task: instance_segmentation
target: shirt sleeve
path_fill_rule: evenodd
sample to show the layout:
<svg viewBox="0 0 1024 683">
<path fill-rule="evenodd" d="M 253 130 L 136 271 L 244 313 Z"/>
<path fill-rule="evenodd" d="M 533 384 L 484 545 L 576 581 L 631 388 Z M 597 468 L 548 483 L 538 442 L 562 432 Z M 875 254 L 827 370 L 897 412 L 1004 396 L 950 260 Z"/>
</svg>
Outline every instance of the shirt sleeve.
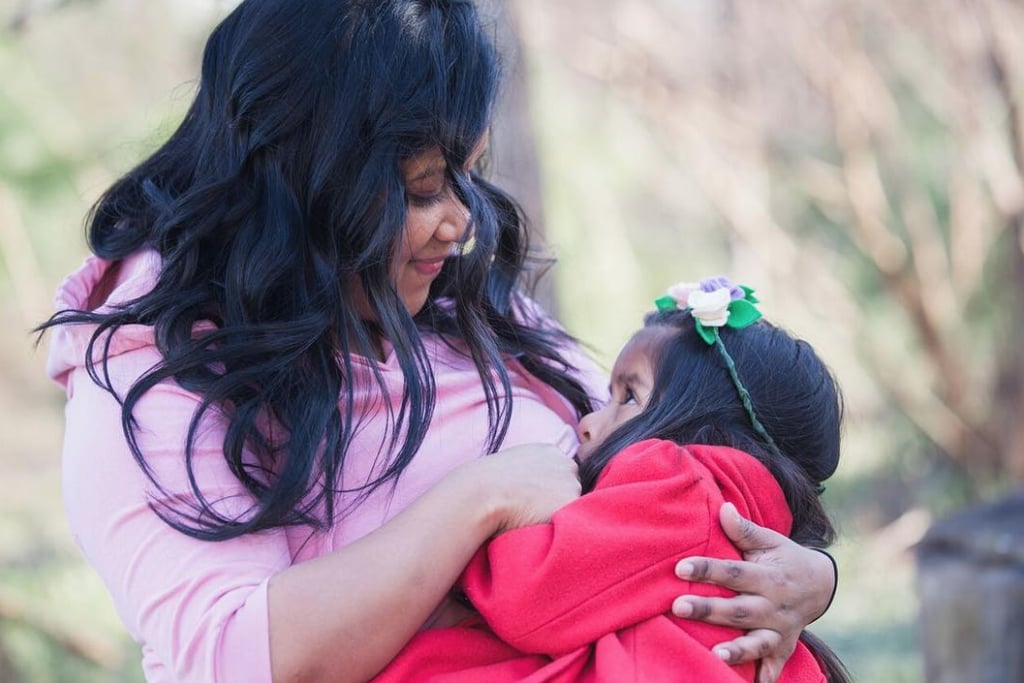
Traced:
<svg viewBox="0 0 1024 683">
<path fill-rule="evenodd" d="M 676 444 L 664 441 L 647 441 L 631 446 L 616 456 L 594 490 L 555 513 L 550 523 L 513 530 L 493 540 L 474 556 L 460 580 L 468 597 L 500 638 L 524 653 L 564 654 L 607 634 L 669 610 L 674 598 L 682 594 L 731 595 L 719 587 L 682 581 L 674 575 L 673 566 L 684 554 L 707 554 L 712 550 L 720 555 L 739 557 L 737 551 L 711 546 L 721 500 L 705 469 Z"/>
<path fill-rule="evenodd" d="M 283 531 L 252 534 L 226 542 L 203 542 L 175 531 L 156 515 L 149 504 L 154 498 L 154 488 L 135 461 L 122 433 L 120 407 L 112 396 L 92 382 L 83 369 L 78 369 L 69 377 L 63 469 L 65 507 L 76 542 L 105 582 L 120 616 L 135 639 L 180 683 L 248 682 L 267 683 L 271 681 L 267 587 L 270 576 L 291 564 L 288 544 Z M 138 442 L 154 474 L 171 496 L 186 496 L 189 489 L 184 467 L 183 440 L 197 402 L 196 397 L 172 384 L 161 384 L 148 391 L 136 406 Z M 244 514 L 251 501 L 222 459 L 223 428 L 213 413 L 201 427 L 196 442 L 194 465 L 200 487 L 222 515 Z M 157 359 L 142 351 L 110 359 L 114 383 L 122 389 Z"/>
</svg>

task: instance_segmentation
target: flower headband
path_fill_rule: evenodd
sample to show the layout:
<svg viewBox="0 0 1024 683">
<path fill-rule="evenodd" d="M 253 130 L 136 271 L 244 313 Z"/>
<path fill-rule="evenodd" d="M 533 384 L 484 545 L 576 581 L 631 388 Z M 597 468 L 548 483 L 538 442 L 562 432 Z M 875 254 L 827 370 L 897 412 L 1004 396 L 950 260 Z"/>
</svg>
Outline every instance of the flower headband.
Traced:
<svg viewBox="0 0 1024 683">
<path fill-rule="evenodd" d="M 720 336 L 719 329 L 726 326 L 735 329 L 744 329 L 763 317 L 756 305 L 759 301 L 750 287 L 735 284 L 727 277 L 720 276 L 703 280 L 698 283 L 679 283 L 669 288 L 666 294 L 655 301 L 656 308 L 662 312 L 678 310 L 689 311 L 694 318 L 696 331 L 709 346 L 715 346 L 723 359 L 755 431 L 778 457 L 783 457 L 774 441 L 757 417 L 749 394 L 740 380 L 735 365 Z M 824 490 L 819 484 L 819 494 Z"/>
<path fill-rule="evenodd" d="M 743 329 L 760 319 L 762 315 L 756 306 L 759 301 L 754 295 L 754 290 L 748 286 L 734 284 L 729 278 L 722 276 L 705 279 L 698 283 L 678 283 L 668 289 L 666 295 L 656 300 L 655 304 L 659 311 L 690 310 L 695 320 L 697 332 L 708 345 L 715 345 L 718 338 L 718 328 L 726 326 L 736 329 Z"/>
</svg>

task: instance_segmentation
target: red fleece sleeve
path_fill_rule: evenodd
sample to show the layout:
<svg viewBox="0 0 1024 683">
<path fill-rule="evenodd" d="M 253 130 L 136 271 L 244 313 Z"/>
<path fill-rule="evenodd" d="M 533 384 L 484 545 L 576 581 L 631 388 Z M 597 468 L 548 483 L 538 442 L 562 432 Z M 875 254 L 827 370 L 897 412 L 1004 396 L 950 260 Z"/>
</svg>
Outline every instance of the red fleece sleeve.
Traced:
<svg viewBox="0 0 1024 683">
<path fill-rule="evenodd" d="M 713 477 L 702 464 L 673 442 L 648 440 L 629 447 L 615 457 L 602 476 L 595 490 L 555 513 L 551 523 L 517 529 L 495 539 L 477 553 L 460 579 L 465 592 L 498 636 L 522 652 L 563 654 L 606 634 L 669 610 L 673 599 L 682 593 L 729 595 L 721 587 L 687 583 L 675 577 L 673 567 L 679 558 L 690 553 L 737 557 L 736 551 L 718 540 L 718 510 L 722 500 Z"/>
</svg>

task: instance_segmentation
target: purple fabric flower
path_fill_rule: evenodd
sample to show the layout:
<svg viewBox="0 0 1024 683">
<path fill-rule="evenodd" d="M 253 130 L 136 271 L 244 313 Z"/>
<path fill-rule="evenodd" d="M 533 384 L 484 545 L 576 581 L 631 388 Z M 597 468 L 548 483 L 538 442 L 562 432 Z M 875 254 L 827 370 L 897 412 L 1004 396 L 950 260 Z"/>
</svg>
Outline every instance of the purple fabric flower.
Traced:
<svg viewBox="0 0 1024 683">
<path fill-rule="evenodd" d="M 728 289 L 730 293 L 730 300 L 737 300 L 745 298 L 745 293 L 739 286 L 735 284 L 726 276 L 718 276 L 705 279 L 700 282 L 700 289 L 705 292 L 710 293 L 719 289 Z"/>
</svg>

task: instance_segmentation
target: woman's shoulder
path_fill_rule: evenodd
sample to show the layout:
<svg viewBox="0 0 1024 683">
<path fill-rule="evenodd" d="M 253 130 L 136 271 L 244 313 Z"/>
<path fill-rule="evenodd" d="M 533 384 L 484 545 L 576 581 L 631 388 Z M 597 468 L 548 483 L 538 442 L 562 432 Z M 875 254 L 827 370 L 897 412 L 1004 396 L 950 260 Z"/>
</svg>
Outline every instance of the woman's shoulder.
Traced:
<svg viewBox="0 0 1024 683">
<path fill-rule="evenodd" d="M 65 311 L 96 313 L 112 312 L 119 306 L 134 300 L 150 292 L 155 285 L 160 269 L 160 257 L 154 250 L 144 249 L 122 260 L 112 261 L 91 256 L 58 287 L 55 300 L 55 308 L 58 313 Z M 159 357 L 156 347 L 153 328 L 141 325 L 125 325 L 113 332 L 102 333 L 96 337 L 97 326 L 93 324 L 67 324 L 56 325 L 51 334 L 47 362 L 47 375 L 62 386 L 67 386 L 68 377 L 74 370 L 84 368 L 90 355 L 95 363 L 106 357 L 110 359 L 125 357 L 108 366 L 105 371 L 120 374 L 119 370 L 132 374 L 138 365 L 152 366 Z"/>
</svg>

